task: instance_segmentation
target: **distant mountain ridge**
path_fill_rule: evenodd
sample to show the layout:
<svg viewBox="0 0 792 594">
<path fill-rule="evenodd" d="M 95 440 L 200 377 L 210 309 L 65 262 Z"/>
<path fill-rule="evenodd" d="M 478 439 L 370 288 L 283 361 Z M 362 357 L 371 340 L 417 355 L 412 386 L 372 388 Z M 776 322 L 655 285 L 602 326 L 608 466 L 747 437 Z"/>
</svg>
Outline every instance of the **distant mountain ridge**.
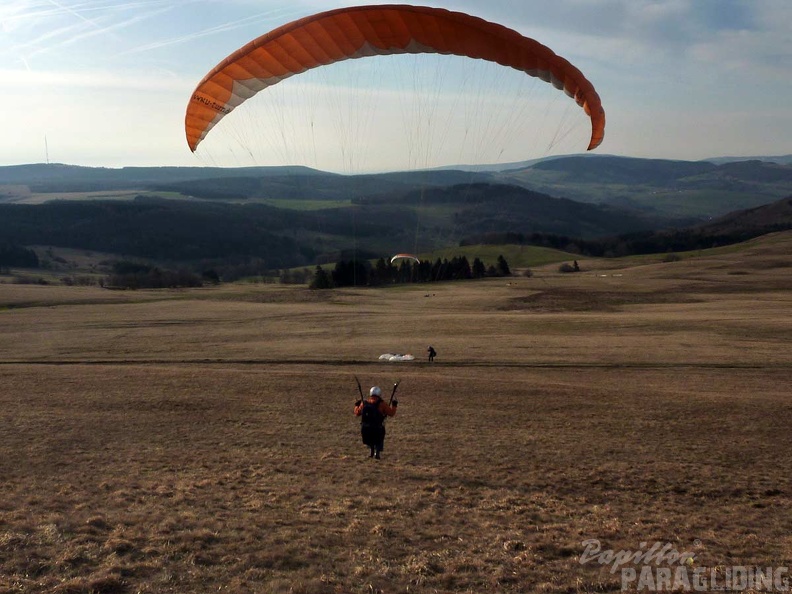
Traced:
<svg viewBox="0 0 792 594">
<path fill-rule="evenodd" d="M 752 209 L 792 195 L 792 166 L 761 160 L 724 162 L 642 159 L 603 155 L 575 155 L 538 161 L 527 167 L 497 171 L 428 170 L 359 175 L 341 175 L 298 166 L 227 168 L 201 167 L 134 167 L 115 169 L 46 164 L 0 167 L 0 207 L 18 205 L 21 210 L 1 210 L 0 240 L 27 245 L 46 244 L 54 237 L 80 248 L 87 233 L 105 237 L 105 227 L 121 233 L 110 246 L 154 257 L 158 252 L 171 259 L 206 258 L 216 251 L 221 257 L 265 257 L 279 265 L 302 265 L 357 244 L 374 253 L 396 251 L 423 243 L 422 250 L 452 245 L 465 238 L 495 233 L 549 233 L 587 239 L 671 228 L 687 227 L 742 210 Z M 46 202 L 49 195 L 68 194 L 68 199 L 84 203 L 83 197 L 108 198 L 103 192 L 123 190 L 121 201 L 137 197 L 134 209 L 117 206 L 83 207 L 81 217 L 73 218 L 78 206 L 58 205 L 58 215 L 80 227 L 80 233 L 49 226 L 42 214 L 53 210 L 45 204 L 29 212 L 21 206 Z M 155 239 L 142 225 L 164 229 L 154 211 L 180 233 L 180 245 L 158 237 L 155 248 L 143 244 Z M 212 221 L 223 221 L 223 232 L 236 236 L 222 240 Z M 122 219 L 133 216 L 141 228 L 132 230 Z M 289 237 L 288 249 L 278 250 L 278 237 Z M 193 220 L 195 231 L 183 227 L 186 220 Z M 28 217 L 16 226 L 13 217 Z M 96 240 L 87 249 L 101 250 Z M 269 238 L 256 241 L 256 232 Z"/>
<path fill-rule="evenodd" d="M 600 178 L 605 188 L 633 187 L 649 193 L 663 190 L 669 195 L 689 199 L 698 185 L 722 198 L 738 187 L 748 193 L 761 188 L 766 203 L 704 220 L 700 217 L 670 217 L 659 209 L 643 208 L 626 200 L 584 202 L 538 192 L 511 181 L 508 175 L 474 174 L 454 170 L 350 176 L 277 168 L 233 170 L 230 177 L 217 176 L 215 171 L 199 171 L 206 178 L 181 180 L 194 172 L 138 169 L 123 172 L 125 184 L 137 176 L 158 178 L 145 184 L 149 191 L 130 200 L 55 200 L 39 204 L 16 204 L 0 199 L 0 245 L 67 247 L 192 267 L 198 271 L 210 266 L 226 279 L 272 270 L 337 261 L 342 254 L 355 253 L 356 258 L 372 258 L 407 250 L 426 252 L 491 239 L 493 243 L 531 241 L 533 236 L 543 236 L 550 248 L 576 245 L 591 255 L 615 255 L 686 250 L 727 244 L 792 227 L 792 188 L 783 199 L 766 204 L 769 193 L 788 187 L 792 168 L 758 161 L 717 164 L 706 163 L 603 158 L 600 168 L 592 168 L 589 159 L 568 158 L 518 172 L 533 177 Z M 168 190 L 201 199 L 167 199 L 155 192 Z M 90 171 L 66 169 L 83 183 L 92 183 Z M 312 210 L 294 207 L 307 199 L 321 204 Z M 284 198 L 286 208 L 273 206 L 268 197 Z M 599 187 L 593 181 L 582 186 Z M 41 184 L 59 184 L 49 179 Z"/>
<path fill-rule="evenodd" d="M 667 225 L 681 225 L 691 223 L 690 219 L 673 221 L 659 216 L 602 205 L 584 203 L 531 191 L 521 186 L 479 182 L 445 187 L 435 187 L 401 193 L 386 194 L 363 200 L 364 204 L 408 205 L 436 212 L 444 208 L 449 211 L 449 218 L 453 216 L 457 237 L 500 231 L 510 231 L 560 233 L 581 237 L 594 237 L 656 228 Z"/>
<path fill-rule="evenodd" d="M 775 163 L 785 165 L 792 165 L 792 154 L 786 154 L 788 155 L 770 156 L 758 156 L 736 157 L 734 156 L 718 157 L 709 158 L 704 160 L 720 165 L 733 162 L 750 161 L 758 161 Z"/>
<path fill-rule="evenodd" d="M 270 268 L 300 266 L 333 259 L 334 255 L 354 248 L 365 254 L 385 255 L 405 250 L 405 245 L 423 252 L 456 245 L 466 236 L 502 231 L 523 232 L 538 231 L 588 237 L 654 229 L 670 222 L 601 205 L 585 204 L 539 194 L 518 186 L 479 183 L 394 192 L 361 198 L 346 206 L 309 211 L 272 207 L 264 204 L 174 200 L 141 196 L 131 201 L 54 201 L 38 205 L 0 204 L 0 241 L 22 246 L 49 245 L 117 254 L 165 261 L 238 260 L 259 259 Z"/>
<path fill-rule="evenodd" d="M 728 162 L 720 165 L 705 161 L 679 161 L 601 156 L 597 158 L 575 156 L 566 158 L 543 161 L 526 168 L 491 174 L 494 179 L 502 183 L 518 184 L 536 191 L 556 196 L 562 196 L 575 200 L 630 208 L 667 216 L 711 218 L 736 210 L 754 207 L 772 202 L 792 193 L 792 165 L 757 160 Z"/>
<path fill-rule="evenodd" d="M 580 156 L 539 162 L 530 167 L 535 170 L 561 172 L 567 175 L 574 175 L 579 182 L 645 184 L 666 184 L 678 179 L 710 172 L 718 167 L 714 164 L 704 161 L 681 161 L 653 159 L 626 159 L 622 157 L 613 157 L 603 156 L 596 159 Z"/>
<path fill-rule="evenodd" d="M 733 212 L 709 222 L 688 227 L 633 234 L 620 240 L 629 245 L 628 249 L 630 253 L 653 253 L 689 251 L 735 244 L 768 234 L 792 229 L 792 195 L 773 203 L 750 209 Z"/>
<path fill-rule="evenodd" d="M 0 184 L 25 184 L 41 182 L 84 180 L 118 183 L 132 182 L 136 183 L 169 182 L 185 180 L 251 176 L 260 177 L 289 174 L 300 175 L 309 175 L 323 172 L 303 166 L 253 167 L 228 168 L 214 167 L 183 167 L 173 166 L 151 167 L 132 167 L 112 168 L 79 166 L 56 163 L 40 163 L 23 165 L 0 166 Z"/>
<path fill-rule="evenodd" d="M 157 166 L 131 166 L 116 168 L 83 166 L 58 163 L 34 163 L 30 164 L 0 166 L 0 184 L 24 184 L 47 181 L 96 180 L 145 183 L 156 182 L 169 182 L 189 180 L 231 177 L 255 177 L 322 174 L 327 175 L 339 175 L 300 165 L 235 167 Z M 680 163 L 721 165 L 739 162 L 756 161 L 781 165 L 792 165 L 792 155 L 736 157 L 714 157 L 696 161 L 638 158 L 604 154 L 587 153 L 578 155 L 561 155 L 500 164 L 470 164 L 449 166 L 419 171 L 424 174 L 453 170 L 468 173 L 498 173 L 516 171 L 535 166 L 547 168 L 546 164 L 558 161 L 571 163 L 580 160 L 600 160 L 645 162 L 660 166 L 664 163 Z M 414 174 L 414 171 L 364 174 L 359 175 L 387 175 Z"/>
<path fill-rule="evenodd" d="M 634 159 L 636 158 L 600 153 L 585 153 L 583 154 L 558 155 L 515 162 L 496 164 L 464 164 L 438 167 L 439 170 L 455 169 L 464 171 L 483 172 L 502 172 L 527 168 L 540 163 L 575 157 L 588 159 L 615 158 Z M 747 156 L 743 157 L 731 156 L 707 158 L 688 162 L 709 162 L 716 165 L 744 161 L 758 161 L 788 165 L 792 165 L 792 154 L 775 156 Z M 660 161 L 667 160 L 655 158 L 646 160 Z M 672 161 L 681 161 L 672 159 Z"/>
<path fill-rule="evenodd" d="M 572 155 L 544 159 L 523 167 L 516 163 L 508 164 L 497 170 L 486 168 L 480 170 L 444 169 L 353 175 L 334 174 L 300 166 L 227 168 L 205 167 L 132 167 L 116 169 L 83 167 L 55 164 L 43 164 L 0 167 L 0 201 L 13 202 L 26 193 L 83 192 L 126 190 L 179 192 L 189 197 L 213 200 L 338 200 L 398 192 L 427 187 L 439 187 L 481 182 L 520 186 L 535 192 L 582 202 L 640 211 L 653 216 L 680 218 L 708 218 L 772 202 L 792 193 L 792 165 L 781 162 L 786 158 L 742 160 L 724 157 L 721 162 L 629 158 L 609 155 Z"/>
<path fill-rule="evenodd" d="M 776 202 L 746 210 L 736 211 L 695 227 L 710 234 L 719 234 L 742 233 L 756 236 L 768 233 L 792 228 L 792 195 Z"/>
<path fill-rule="evenodd" d="M 582 255 L 597 257 L 623 256 L 641 254 L 688 252 L 740 243 L 757 237 L 792 230 L 792 195 L 776 202 L 751 209 L 734 212 L 709 222 L 681 227 L 637 232 L 590 239 L 561 236 L 546 233 L 520 234 L 506 232 L 488 233 L 467 239 L 465 244 L 528 244 L 568 250 L 571 244 Z"/>
</svg>

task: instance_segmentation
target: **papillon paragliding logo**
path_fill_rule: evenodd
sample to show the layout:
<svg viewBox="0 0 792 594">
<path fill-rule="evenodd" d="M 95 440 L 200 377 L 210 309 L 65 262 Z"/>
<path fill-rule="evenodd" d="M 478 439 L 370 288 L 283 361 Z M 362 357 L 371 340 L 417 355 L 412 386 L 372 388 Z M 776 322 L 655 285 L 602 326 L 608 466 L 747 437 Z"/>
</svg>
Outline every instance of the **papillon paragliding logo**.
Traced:
<svg viewBox="0 0 792 594">
<path fill-rule="evenodd" d="M 605 116 L 598 93 L 579 69 L 544 45 L 509 28 L 463 13 L 428 7 L 401 5 L 381 5 L 343 8 L 320 13 L 286 24 L 248 43 L 224 59 L 203 78 L 191 96 L 185 118 L 185 129 L 188 147 L 194 152 L 213 127 L 233 110 L 258 93 L 291 77 L 319 67 L 351 59 L 398 54 L 443 54 L 481 60 L 512 68 L 549 83 L 572 98 L 590 118 L 591 128 L 588 150 L 596 148 L 604 139 Z"/>
</svg>

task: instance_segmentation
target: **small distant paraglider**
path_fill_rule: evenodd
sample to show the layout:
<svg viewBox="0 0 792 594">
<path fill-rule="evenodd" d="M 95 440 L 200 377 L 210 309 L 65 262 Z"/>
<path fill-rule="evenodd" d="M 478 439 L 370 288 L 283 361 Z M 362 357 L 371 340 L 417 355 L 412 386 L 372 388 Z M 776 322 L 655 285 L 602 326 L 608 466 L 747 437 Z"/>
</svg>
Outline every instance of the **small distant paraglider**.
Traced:
<svg viewBox="0 0 792 594">
<path fill-rule="evenodd" d="M 420 259 L 416 256 L 412 254 L 404 253 L 400 253 L 395 255 L 389 260 L 392 265 L 397 260 L 402 259 L 413 260 L 416 264 L 420 264 Z"/>
</svg>

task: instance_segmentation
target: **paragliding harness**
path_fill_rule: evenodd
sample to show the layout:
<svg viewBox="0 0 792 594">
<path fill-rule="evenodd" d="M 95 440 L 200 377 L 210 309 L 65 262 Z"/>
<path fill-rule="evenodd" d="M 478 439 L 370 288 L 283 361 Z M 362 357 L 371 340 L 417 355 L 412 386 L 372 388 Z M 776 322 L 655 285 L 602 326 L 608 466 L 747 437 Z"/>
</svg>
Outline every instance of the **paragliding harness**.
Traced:
<svg viewBox="0 0 792 594">
<path fill-rule="evenodd" d="M 372 455 L 379 458 L 379 451 L 383 450 L 386 431 L 385 425 L 386 415 L 380 411 L 380 403 L 384 401 L 380 398 L 375 402 L 371 402 L 364 400 L 363 393 L 360 383 L 357 377 L 355 376 L 362 404 L 361 417 L 361 436 L 364 444 L 370 447 L 372 451 Z M 395 394 L 398 387 L 399 381 L 394 384 L 388 406 L 392 406 Z"/>
<path fill-rule="evenodd" d="M 379 404 L 384 401 L 381 398 L 375 403 L 370 402 L 364 397 L 361 385 L 357 376 L 354 376 L 363 406 L 361 414 L 361 423 L 363 427 L 383 427 L 386 417 L 379 409 Z M 388 404 L 391 407 L 393 402 L 400 380 L 398 380 L 394 383 Z"/>
<path fill-rule="evenodd" d="M 363 408 L 361 414 L 361 425 L 366 428 L 371 427 L 382 427 L 385 419 L 385 415 L 383 415 L 379 409 L 379 406 L 382 401 L 380 398 L 377 402 L 373 402 L 365 401 L 363 404 Z"/>
<path fill-rule="evenodd" d="M 384 447 L 384 441 L 386 432 L 385 423 L 386 415 L 379 410 L 380 403 L 384 401 L 379 397 L 375 402 L 369 402 L 364 400 L 363 393 L 360 383 L 357 377 L 355 377 L 363 406 L 361 413 L 361 435 L 363 443 L 371 449 L 370 457 L 380 459 L 380 453 Z M 388 405 L 392 406 L 393 401 L 399 382 L 398 380 L 394 385 Z"/>
</svg>

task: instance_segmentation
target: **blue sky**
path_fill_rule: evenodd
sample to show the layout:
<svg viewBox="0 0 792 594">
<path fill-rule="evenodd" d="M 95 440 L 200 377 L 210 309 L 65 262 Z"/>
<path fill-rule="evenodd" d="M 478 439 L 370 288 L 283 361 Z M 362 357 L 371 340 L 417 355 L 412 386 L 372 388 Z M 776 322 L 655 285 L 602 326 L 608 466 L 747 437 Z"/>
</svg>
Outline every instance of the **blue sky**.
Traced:
<svg viewBox="0 0 792 594">
<path fill-rule="evenodd" d="M 49 161 L 91 166 L 182 165 L 212 164 L 193 155 L 184 142 L 183 115 L 192 90 L 206 72 L 228 54 L 250 40 L 282 24 L 319 11 L 363 2 L 256 0 L 3 0 L 0 4 L 0 165 Z M 466 12 L 503 24 L 544 43 L 579 67 L 594 84 L 603 100 L 608 120 L 605 141 L 597 152 L 639 157 L 694 159 L 718 156 L 782 155 L 792 153 L 792 2 L 786 0 L 579 0 L 435 0 L 424 4 Z M 379 149 L 382 161 L 370 164 L 375 168 L 388 168 L 387 149 Z M 320 163 L 328 169 L 344 169 L 330 157 Z M 323 136 L 317 142 L 332 142 Z"/>
</svg>

